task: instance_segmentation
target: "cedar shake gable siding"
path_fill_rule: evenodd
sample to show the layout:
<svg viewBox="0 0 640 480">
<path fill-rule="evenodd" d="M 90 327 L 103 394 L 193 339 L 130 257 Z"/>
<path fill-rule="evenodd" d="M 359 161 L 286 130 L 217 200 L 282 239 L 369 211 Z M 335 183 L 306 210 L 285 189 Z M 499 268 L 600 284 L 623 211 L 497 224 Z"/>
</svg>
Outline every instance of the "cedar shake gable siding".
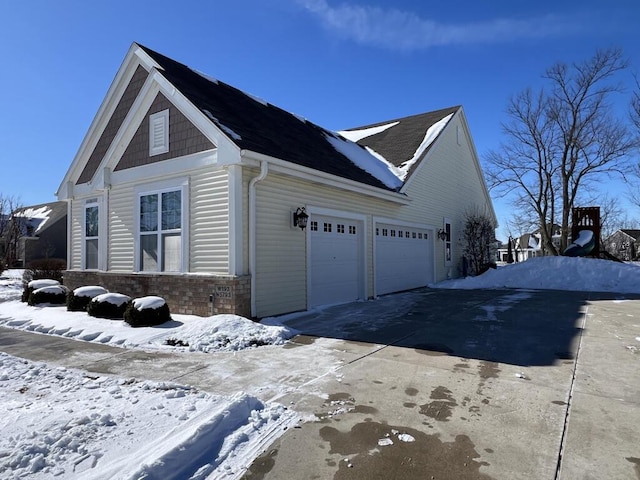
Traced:
<svg viewBox="0 0 640 480">
<path fill-rule="evenodd" d="M 161 66 L 160 73 L 229 137 L 239 148 L 270 156 L 306 167 L 383 189 L 393 191 L 372 175 L 357 166 L 334 148 L 327 140 L 326 136 L 336 136 L 334 133 L 272 105 L 258 100 L 236 88 L 219 81 L 212 81 L 184 65 L 145 47 L 138 45 Z"/>
<path fill-rule="evenodd" d="M 370 148 L 381 155 L 394 166 L 399 167 L 404 163 L 411 159 L 424 139 L 427 131 L 433 125 L 447 116 L 456 112 L 462 107 L 455 106 L 439 110 L 373 124 L 360 127 L 347 129 L 346 131 L 362 130 L 390 124 L 398 122 L 398 124 L 379 133 L 360 139 L 356 143 Z M 420 162 L 416 162 L 411 168 L 406 178 L 410 176 Z M 423 156 L 433 147 L 433 141 L 426 150 Z"/>
<path fill-rule="evenodd" d="M 131 107 L 139 93 L 149 73 L 142 66 L 138 66 L 131 80 L 127 86 L 119 102 L 100 137 L 76 183 L 81 184 L 89 182 L 93 177 L 103 158 L 120 128 Z"/>
<path fill-rule="evenodd" d="M 209 150 L 215 148 L 214 144 L 199 131 L 165 96 L 159 93 L 156 97 L 119 162 L 113 171 L 122 170 L 145 165 L 169 159 Z M 149 155 L 149 115 L 169 109 L 169 152 L 152 156 Z"/>
</svg>

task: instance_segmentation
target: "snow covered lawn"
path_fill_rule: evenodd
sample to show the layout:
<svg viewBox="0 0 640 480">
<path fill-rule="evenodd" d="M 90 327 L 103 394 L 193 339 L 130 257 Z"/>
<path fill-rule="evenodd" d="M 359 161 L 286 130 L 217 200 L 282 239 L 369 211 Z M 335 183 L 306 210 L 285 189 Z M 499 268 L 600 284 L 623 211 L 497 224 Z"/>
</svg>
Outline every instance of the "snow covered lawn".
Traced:
<svg viewBox="0 0 640 480">
<path fill-rule="evenodd" d="M 51 368 L 44 364 L 31 362 L 0 353 L 0 390 L 3 394 L 0 409 L 0 470 L 2 478 L 31 478 L 134 479 L 145 478 L 170 479 L 205 478 L 216 470 L 216 478 L 233 478 L 242 472 L 244 453 L 257 449 L 263 436 L 278 435 L 296 419 L 294 413 L 277 404 L 266 405 L 254 397 L 240 394 L 228 399 L 176 384 L 97 376 L 64 368 Z"/>
<path fill-rule="evenodd" d="M 58 368 L 17 358 L 0 352 L 0 477 L 4 479 L 24 478 L 35 479 L 137 479 L 142 478 L 177 479 L 238 478 L 253 458 L 269 443 L 300 420 L 295 413 L 276 403 L 265 403 L 255 397 L 240 392 L 230 397 L 215 395 L 182 385 L 108 376 L 94 376 L 78 370 Z M 172 314 L 173 321 L 154 327 L 132 328 L 123 321 L 94 318 L 83 312 L 68 312 L 65 306 L 30 306 L 19 301 L 22 292 L 21 271 L 9 270 L 0 279 L 0 326 L 128 348 L 198 352 L 233 351 L 285 343 L 296 332 L 284 326 L 265 326 L 235 315 L 221 315 L 208 318 Z"/>
</svg>

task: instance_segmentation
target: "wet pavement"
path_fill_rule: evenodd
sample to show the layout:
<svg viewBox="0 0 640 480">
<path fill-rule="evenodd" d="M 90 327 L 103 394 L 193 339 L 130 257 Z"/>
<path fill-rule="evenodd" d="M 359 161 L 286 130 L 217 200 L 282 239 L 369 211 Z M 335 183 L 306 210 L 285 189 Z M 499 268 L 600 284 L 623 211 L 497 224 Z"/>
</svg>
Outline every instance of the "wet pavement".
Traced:
<svg viewBox="0 0 640 480">
<path fill-rule="evenodd" d="M 101 372 L 159 380 L 175 380 L 222 394 L 243 390 L 264 400 L 278 401 L 299 412 L 308 421 L 288 431 L 272 445 L 265 441 L 264 452 L 248 468 L 245 479 L 640 479 L 640 297 L 574 292 L 507 290 L 462 291 L 425 289 L 292 317 L 286 322 L 304 333 L 285 346 L 262 348 L 234 354 L 182 354 L 132 351 L 0 328 L 0 349 L 13 355 Z"/>
</svg>

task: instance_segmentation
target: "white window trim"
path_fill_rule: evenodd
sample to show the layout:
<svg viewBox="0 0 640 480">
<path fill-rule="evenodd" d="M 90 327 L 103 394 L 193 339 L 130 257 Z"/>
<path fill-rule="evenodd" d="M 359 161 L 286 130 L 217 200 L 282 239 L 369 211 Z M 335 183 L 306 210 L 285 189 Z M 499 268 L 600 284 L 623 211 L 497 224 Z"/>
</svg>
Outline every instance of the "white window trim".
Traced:
<svg viewBox="0 0 640 480">
<path fill-rule="evenodd" d="M 189 252 L 188 248 L 189 240 L 189 196 L 188 179 L 182 178 L 162 181 L 151 184 L 141 185 L 137 186 L 135 190 L 135 209 L 136 217 L 135 221 L 136 227 L 136 232 L 134 248 L 134 271 L 141 273 L 151 273 L 172 274 L 188 272 L 189 265 L 188 264 Z M 141 265 L 141 256 L 142 252 L 140 238 L 141 238 L 140 223 L 140 200 L 142 196 L 156 194 L 160 194 L 179 190 L 181 193 L 181 247 L 180 270 L 176 271 L 163 271 L 161 261 L 158 260 L 158 270 L 142 270 Z M 162 230 L 158 230 L 159 237 Z M 162 254 L 159 250 L 158 255 Z"/>
<path fill-rule="evenodd" d="M 99 199 L 90 199 L 85 201 L 82 210 L 83 214 L 82 219 L 82 269 L 85 270 L 96 271 L 100 269 L 101 261 L 101 243 L 100 234 L 103 229 L 101 218 L 101 205 Z M 94 237 L 87 237 L 86 232 L 87 225 L 86 218 L 87 209 L 98 207 L 98 236 Z M 98 253 L 97 264 L 96 268 L 87 269 L 87 240 L 98 240 L 98 246 L 97 251 Z"/>
<path fill-rule="evenodd" d="M 169 152 L 169 110 L 167 109 L 150 115 L 149 120 L 149 156 L 153 156 Z M 156 129 L 161 129 L 158 136 L 156 134 Z"/>
</svg>

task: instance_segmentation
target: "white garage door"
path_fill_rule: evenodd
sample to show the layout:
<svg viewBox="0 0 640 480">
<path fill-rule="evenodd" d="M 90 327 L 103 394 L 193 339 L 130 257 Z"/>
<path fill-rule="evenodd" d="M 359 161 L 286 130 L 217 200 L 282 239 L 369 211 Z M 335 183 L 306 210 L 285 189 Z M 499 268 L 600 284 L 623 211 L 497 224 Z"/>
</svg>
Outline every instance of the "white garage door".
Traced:
<svg viewBox="0 0 640 480">
<path fill-rule="evenodd" d="M 309 308 L 318 306 L 351 302 L 363 298 L 363 274 L 363 230 L 361 221 L 327 216 L 311 215 L 308 224 L 310 239 L 309 291 Z"/>
<path fill-rule="evenodd" d="M 377 223 L 375 229 L 375 240 L 376 244 L 375 265 L 376 292 L 378 295 L 421 287 L 426 285 L 434 280 L 433 261 L 433 248 L 434 236 L 429 230 L 388 224 Z"/>
</svg>

